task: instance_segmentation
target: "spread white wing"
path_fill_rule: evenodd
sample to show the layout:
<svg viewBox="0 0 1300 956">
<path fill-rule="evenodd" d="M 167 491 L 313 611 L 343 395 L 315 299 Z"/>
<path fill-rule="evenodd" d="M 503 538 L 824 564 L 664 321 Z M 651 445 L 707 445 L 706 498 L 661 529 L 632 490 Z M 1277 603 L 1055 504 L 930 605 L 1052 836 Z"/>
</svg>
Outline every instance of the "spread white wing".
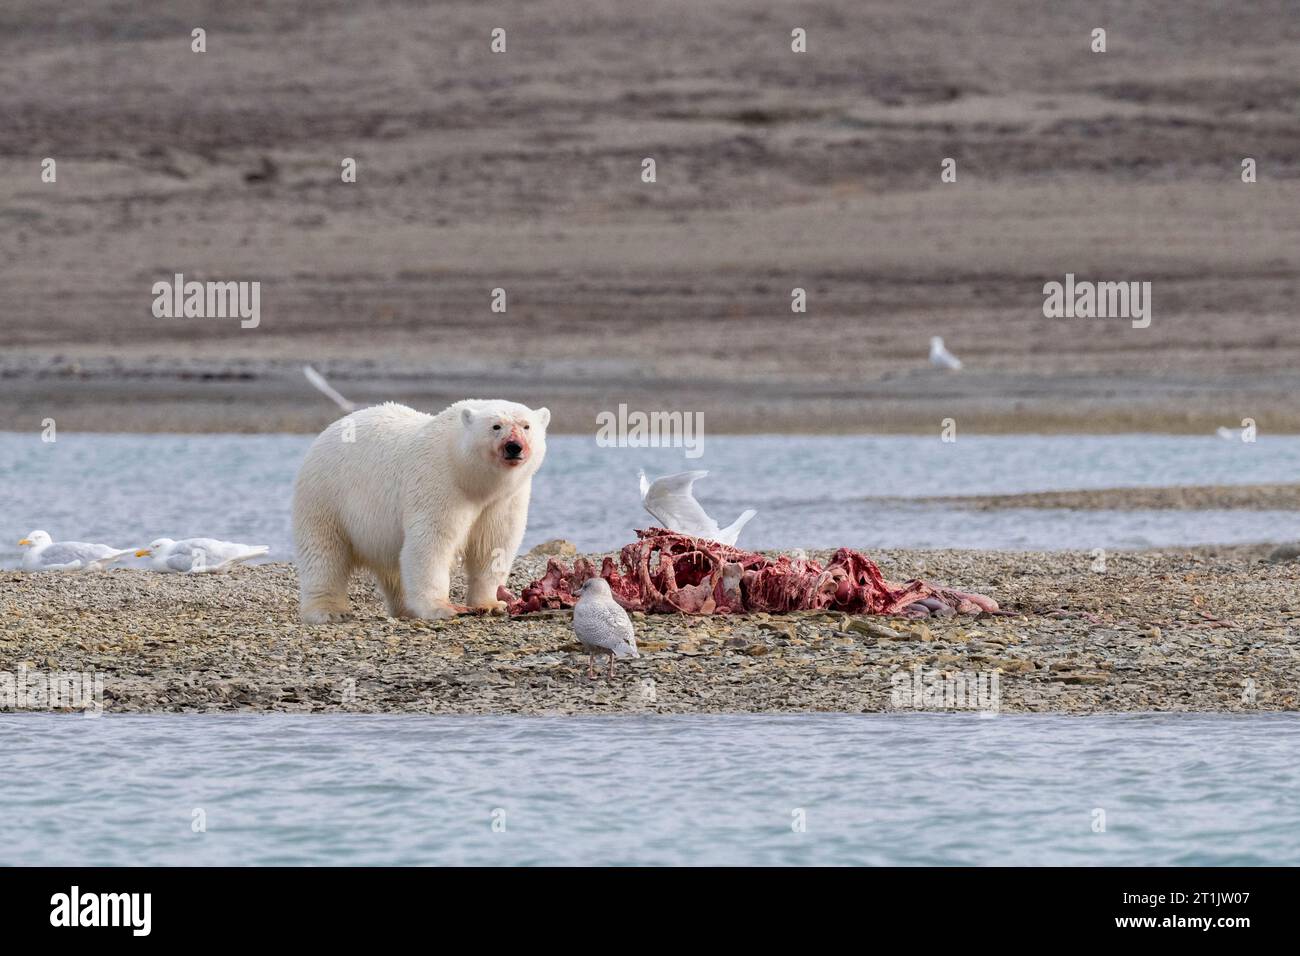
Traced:
<svg viewBox="0 0 1300 956">
<path fill-rule="evenodd" d="M 696 537 L 714 539 L 719 531 L 719 525 L 704 510 L 693 495 L 692 488 L 695 481 L 708 475 L 707 470 L 680 473 L 661 477 L 646 485 L 642 478 L 642 503 L 646 510 L 659 521 L 662 527 Z"/>
<path fill-rule="evenodd" d="M 304 365 L 303 372 L 308 381 L 323 394 L 329 398 L 345 412 L 350 413 L 358 408 L 357 404 L 348 400 L 332 387 L 324 377 L 310 365 Z"/>
<path fill-rule="evenodd" d="M 692 488 L 695 481 L 708 475 L 708 471 L 701 470 L 663 476 L 648 484 L 643 473 L 641 477 L 642 502 L 647 511 L 659 521 L 663 528 L 692 536 L 720 542 L 731 546 L 735 544 L 741 530 L 757 513 L 749 509 L 727 528 L 720 528 L 717 522 L 706 513 L 693 495 Z"/>
</svg>

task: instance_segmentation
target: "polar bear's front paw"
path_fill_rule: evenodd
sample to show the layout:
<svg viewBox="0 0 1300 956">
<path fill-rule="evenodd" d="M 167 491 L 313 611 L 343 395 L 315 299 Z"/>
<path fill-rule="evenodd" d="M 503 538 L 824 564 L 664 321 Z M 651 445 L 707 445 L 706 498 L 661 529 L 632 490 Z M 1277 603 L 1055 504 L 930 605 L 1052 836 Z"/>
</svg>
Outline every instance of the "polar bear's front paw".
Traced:
<svg viewBox="0 0 1300 956">
<path fill-rule="evenodd" d="M 414 607 L 413 609 L 416 617 L 421 619 L 434 621 L 450 619 L 456 616 L 457 612 L 455 608 L 448 603 L 430 603 Z"/>
<path fill-rule="evenodd" d="M 347 612 L 316 608 L 302 610 L 301 617 L 304 623 L 310 625 L 316 625 L 332 623 L 339 623 L 347 620 L 350 616 Z"/>
</svg>

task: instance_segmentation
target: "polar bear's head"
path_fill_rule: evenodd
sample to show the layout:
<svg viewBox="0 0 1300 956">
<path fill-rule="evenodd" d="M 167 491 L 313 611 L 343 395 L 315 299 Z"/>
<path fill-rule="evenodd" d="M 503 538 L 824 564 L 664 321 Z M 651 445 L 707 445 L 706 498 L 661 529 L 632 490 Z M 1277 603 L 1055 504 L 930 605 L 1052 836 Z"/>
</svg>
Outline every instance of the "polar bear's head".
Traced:
<svg viewBox="0 0 1300 956">
<path fill-rule="evenodd" d="M 502 401 L 473 401 L 461 403 L 460 420 L 462 428 L 461 447 L 465 453 L 480 462 L 507 472 L 516 471 L 529 476 L 541 466 L 546 450 L 546 432 L 551 415 L 547 407 L 534 410 L 517 403 Z"/>
</svg>

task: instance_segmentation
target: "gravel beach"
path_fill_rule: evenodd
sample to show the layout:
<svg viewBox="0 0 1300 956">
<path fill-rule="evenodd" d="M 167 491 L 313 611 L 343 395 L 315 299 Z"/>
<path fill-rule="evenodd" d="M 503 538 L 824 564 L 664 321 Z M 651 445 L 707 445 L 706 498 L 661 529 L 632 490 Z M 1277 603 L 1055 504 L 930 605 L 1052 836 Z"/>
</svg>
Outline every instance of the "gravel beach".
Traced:
<svg viewBox="0 0 1300 956">
<path fill-rule="evenodd" d="M 1110 553 L 1101 572 L 1091 554 L 969 551 L 889 551 L 872 553 L 891 580 L 917 576 L 993 595 L 1011 615 L 909 621 L 818 612 L 738 618 L 639 617 L 635 621 L 642 657 L 620 663 L 614 679 L 589 680 L 566 611 L 511 619 L 470 617 L 440 623 L 386 619 L 368 580 L 358 577 L 353 584 L 354 621 L 307 629 L 296 618 L 296 573 L 288 563 L 246 567 L 226 576 L 169 576 L 124 569 L 89 575 L 0 572 L 0 672 L 96 672 L 104 675 L 104 712 L 316 712 L 518 714 L 888 711 L 901 707 L 894 692 L 901 681 L 997 673 L 1002 712 L 1232 711 L 1297 709 L 1300 692 L 1300 561 L 1268 560 L 1270 546 Z M 541 572 L 547 557 L 533 552 L 517 561 L 511 584 L 516 588 Z"/>
</svg>

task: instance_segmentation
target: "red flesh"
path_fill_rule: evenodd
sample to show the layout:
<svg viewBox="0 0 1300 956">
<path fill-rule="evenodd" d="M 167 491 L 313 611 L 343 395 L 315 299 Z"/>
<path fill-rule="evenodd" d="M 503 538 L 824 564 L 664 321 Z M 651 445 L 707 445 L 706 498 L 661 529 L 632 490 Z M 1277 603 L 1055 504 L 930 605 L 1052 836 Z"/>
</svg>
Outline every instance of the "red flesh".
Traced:
<svg viewBox="0 0 1300 956">
<path fill-rule="evenodd" d="M 722 544 L 657 528 L 636 531 L 639 540 L 622 548 L 618 565 L 608 556 L 599 571 L 587 559 L 578 557 L 571 569 L 552 557 L 543 576 L 523 589 L 518 598 L 502 587 L 498 597 L 508 603 L 510 615 L 570 607 L 577 601 L 574 592 L 588 579 L 598 574 L 608 581 L 615 600 L 627 609 L 655 613 L 717 614 L 726 613 L 781 612 L 824 608 L 851 613 L 927 616 L 932 609 L 919 603 L 931 599 L 958 613 L 998 612 L 997 602 L 987 597 L 949 589 L 916 579 L 898 585 L 885 580 L 876 564 L 856 550 L 839 549 L 825 568 L 815 561 L 783 555 L 773 559 Z"/>
</svg>

